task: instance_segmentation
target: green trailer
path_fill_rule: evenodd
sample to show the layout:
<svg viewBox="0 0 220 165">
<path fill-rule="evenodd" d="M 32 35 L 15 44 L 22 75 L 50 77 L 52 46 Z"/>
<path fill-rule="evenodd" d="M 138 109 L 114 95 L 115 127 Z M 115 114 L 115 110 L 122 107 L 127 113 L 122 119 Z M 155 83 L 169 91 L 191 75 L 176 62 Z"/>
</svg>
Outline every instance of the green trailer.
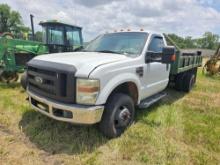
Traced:
<svg viewBox="0 0 220 165">
<path fill-rule="evenodd" d="M 0 80 L 6 82 L 16 81 L 18 78 L 18 72 L 24 72 L 26 67 L 26 63 L 35 56 L 49 53 L 66 52 L 71 52 L 76 50 L 82 47 L 83 43 L 82 34 L 82 28 L 78 26 L 63 23 L 55 20 L 50 20 L 52 21 L 39 22 L 43 29 L 43 41 L 41 42 L 22 40 L 18 39 L 14 39 L 11 34 L 7 33 L 1 35 L 0 38 Z"/>
<path fill-rule="evenodd" d="M 169 46 L 170 45 L 175 46 L 176 50 L 176 60 L 171 64 L 170 77 L 170 82 L 171 86 L 174 85 L 174 86 L 177 90 L 182 91 L 188 92 L 192 89 L 191 88 L 196 81 L 197 69 L 198 67 L 202 66 L 202 55 L 200 51 L 192 52 L 186 52 L 182 51 L 170 37 L 165 34 L 164 35 Z"/>
</svg>

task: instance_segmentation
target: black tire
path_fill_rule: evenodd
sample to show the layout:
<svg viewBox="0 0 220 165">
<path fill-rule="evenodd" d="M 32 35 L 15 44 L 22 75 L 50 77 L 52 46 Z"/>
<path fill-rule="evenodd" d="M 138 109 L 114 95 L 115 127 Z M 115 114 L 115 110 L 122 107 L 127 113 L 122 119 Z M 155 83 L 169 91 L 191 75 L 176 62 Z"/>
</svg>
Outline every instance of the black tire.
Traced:
<svg viewBox="0 0 220 165">
<path fill-rule="evenodd" d="M 175 78 L 175 89 L 179 91 L 183 91 L 183 84 L 184 74 L 182 73 L 180 74 L 178 74 Z"/>
<path fill-rule="evenodd" d="M 196 77 L 194 73 L 192 72 L 190 72 L 186 74 L 183 79 L 183 91 L 188 92 L 190 92 L 194 85 L 196 80 Z"/>
<path fill-rule="evenodd" d="M 99 128 L 100 130 L 106 137 L 113 138 L 120 136 L 125 130 L 128 127 L 133 123 L 134 119 L 135 112 L 134 103 L 131 97 L 125 94 L 120 93 L 116 93 L 112 95 L 111 95 L 106 104 L 104 112 L 102 118 L 101 122 L 99 124 Z"/>
<path fill-rule="evenodd" d="M 17 73 L 13 72 L 2 72 L 0 76 L 0 80 L 1 82 L 9 84 L 10 83 L 17 82 L 19 78 L 19 75 Z"/>
<path fill-rule="evenodd" d="M 22 74 L 20 82 L 22 87 L 23 87 L 24 90 L 26 90 L 27 86 L 27 72 L 24 72 L 24 74 Z"/>
</svg>

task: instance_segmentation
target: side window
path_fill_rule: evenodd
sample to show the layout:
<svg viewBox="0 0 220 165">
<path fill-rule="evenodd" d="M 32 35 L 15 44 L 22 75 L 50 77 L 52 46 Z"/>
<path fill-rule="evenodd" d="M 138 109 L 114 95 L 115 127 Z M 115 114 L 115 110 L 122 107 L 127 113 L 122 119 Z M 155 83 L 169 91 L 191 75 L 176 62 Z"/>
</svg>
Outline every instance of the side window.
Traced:
<svg viewBox="0 0 220 165">
<path fill-rule="evenodd" d="M 162 52 L 162 49 L 164 46 L 165 45 L 162 37 L 154 37 L 151 41 L 151 42 L 148 48 L 148 51 L 157 52 Z"/>
</svg>

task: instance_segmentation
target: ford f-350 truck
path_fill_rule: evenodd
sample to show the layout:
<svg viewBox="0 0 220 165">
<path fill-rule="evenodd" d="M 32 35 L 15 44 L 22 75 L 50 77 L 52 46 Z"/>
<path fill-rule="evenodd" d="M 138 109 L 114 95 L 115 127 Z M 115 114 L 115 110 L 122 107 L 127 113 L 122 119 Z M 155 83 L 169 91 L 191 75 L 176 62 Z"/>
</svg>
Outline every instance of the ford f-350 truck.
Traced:
<svg viewBox="0 0 220 165">
<path fill-rule="evenodd" d="M 87 45 L 88 46 L 79 52 L 59 53 L 51 55 L 43 55 L 36 57 L 28 62 L 27 77 L 27 84 L 26 88 L 31 106 L 36 110 L 49 117 L 57 120 L 77 124 L 92 124 L 99 123 L 99 127 L 102 133 L 108 137 L 116 137 L 121 135 L 125 130 L 134 121 L 135 107 L 146 108 L 167 95 L 163 91 L 169 84 L 173 84 L 177 90 L 182 91 L 189 92 L 192 88 L 196 81 L 197 67 L 201 65 L 202 61 L 201 53 L 185 53 L 180 51 L 177 47 L 171 46 L 167 46 L 167 40 L 163 34 L 143 31 L 131 31 L 127 32 L 119 32 L 109 33 L 101 35 Z"/>
</svg>

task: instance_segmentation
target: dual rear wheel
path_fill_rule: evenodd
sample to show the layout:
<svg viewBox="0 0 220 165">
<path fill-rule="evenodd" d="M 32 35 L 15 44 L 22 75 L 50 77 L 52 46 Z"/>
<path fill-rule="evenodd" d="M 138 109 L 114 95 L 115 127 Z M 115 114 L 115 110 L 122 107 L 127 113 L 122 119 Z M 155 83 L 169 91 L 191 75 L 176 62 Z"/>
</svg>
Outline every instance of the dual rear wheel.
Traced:
<svg viewBox="0 0 220 165">
<path fill-rule="evenodd" d="M 193 70 L 190 70 L 190 71 L 178 74 L 175 78 L 175 89 L 179 91 L 190 92 L 195 84 L 196 81 L 197 69 Z"/>
</svg>

